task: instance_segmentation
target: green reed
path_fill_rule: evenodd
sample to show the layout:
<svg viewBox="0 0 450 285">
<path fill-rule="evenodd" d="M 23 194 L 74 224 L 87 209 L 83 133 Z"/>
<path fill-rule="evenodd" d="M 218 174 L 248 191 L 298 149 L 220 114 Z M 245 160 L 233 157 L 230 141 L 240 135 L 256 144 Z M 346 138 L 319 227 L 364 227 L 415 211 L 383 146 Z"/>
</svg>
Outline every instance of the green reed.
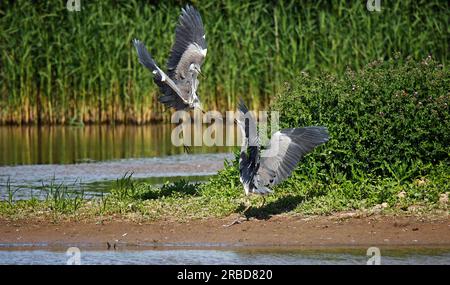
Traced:
<svg viewBox="0 0 450 285">
<path fill-rule="evenodd" d="M 79 13 L 66 11 L 65 1 L 49 1 L 35 2 L 19 0 L 0 2 L 0 123 L 48 123 L 52 124 L 95 123 L 144 123 L 168 118 L 169 113 L 156 100 L 157 90 L 151 79 L 151 74 L 139 64 L 130 40 L 136 37 L 144 41 L 160 65 L 164 65 L 174 38 L 174 30 L 182 3 L 178 1 L 165 1 L 159 4 L 150 4 L 146 1 L 108 1 L 94 2 L 82 1 L 82 9 Z M 199 9 L 204 21 L 208 42 L 208 56 L 203 69 L 207 77 L 202 79 L 199 92 L 206 109 L 227 110 L 234 107 L 237 98 L 242 97 L 257 109 L 269 105 L 273 96 L 285 82 L 294 79 L 295 75 L 303 71 L 315 74 L 326 71 L 340 75 L 348 68 L 356 69 L 375 59 L 390 57 L 396 52 L 419 59 L 431 54 L 446 66 L 448 59 L 448 6 L 445 1 L 382 1 L 382 12 L 368 12 L 364 1 L 253 1 L 191 1 Z"/>
</svg>

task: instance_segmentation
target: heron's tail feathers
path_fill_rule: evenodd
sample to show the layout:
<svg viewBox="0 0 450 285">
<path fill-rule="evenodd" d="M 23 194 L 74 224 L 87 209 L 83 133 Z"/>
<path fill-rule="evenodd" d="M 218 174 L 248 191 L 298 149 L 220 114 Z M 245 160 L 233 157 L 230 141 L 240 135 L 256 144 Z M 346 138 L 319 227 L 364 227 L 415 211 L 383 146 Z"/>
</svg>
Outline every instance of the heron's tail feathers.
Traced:
<svg viewBox="0 0 450 285">
<path fill-rule="evenodd" d="M 255 194 L 263 195 L 267 195 L 272 193 L 273 191 L 267 187 L 263 186 L 261 186 L 254 189 L 254 191 Z"/>
</svg>

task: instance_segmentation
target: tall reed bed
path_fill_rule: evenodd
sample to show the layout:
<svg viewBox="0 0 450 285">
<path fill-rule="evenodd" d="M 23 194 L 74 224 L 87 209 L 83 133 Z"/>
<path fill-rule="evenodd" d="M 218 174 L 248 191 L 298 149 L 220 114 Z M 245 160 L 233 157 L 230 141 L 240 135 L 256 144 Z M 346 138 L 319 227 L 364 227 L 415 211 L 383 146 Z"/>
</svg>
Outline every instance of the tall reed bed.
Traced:
<svg viewBox="0 0 450 285">
<path fill-rule="evenodd" d="M 157 4 L 148 1 L 126 0 L 90 2 L 81 0 L 81 12 L 68 12 L 64 1 L 36 1 L 18 0 L 0 2 L 0 124 L 11 123 L 21 124 L 32 123 L 66 124 L 75 123 L 142 123 L 167 119 L 169 114 L 156 100 L 157 90 L 151 79 L 151 74 L 139 65 L 131 41 L 135 37 L 144 41 L 160 65 L 164 65 L 174 38 L 174 30 L 180 9 L 184 4 L 179 1 L 167 1 Z M 236 98 L 243 97 L 255 109 L 266 107 L 283 82 L 291 80 L 300 72 L 319 73 L 327 70 L 338 75 L 349 67 L 357 69 L 373 59 L 391 57 L 396 51 L 419 59 L 431 53 L 438 61 L 448 65 L 448 4 L 444 1 L 382 1 L 382 12 L 368 12 L 364 1 L 257 1 L 205 0 L 193 2 L 203 16 L 209 46 L 207 59 L 203 69 L 207 77 L 202 79 L 199 92 L 206 109 L 226 110 L 235 107 Z"/>
</svg>

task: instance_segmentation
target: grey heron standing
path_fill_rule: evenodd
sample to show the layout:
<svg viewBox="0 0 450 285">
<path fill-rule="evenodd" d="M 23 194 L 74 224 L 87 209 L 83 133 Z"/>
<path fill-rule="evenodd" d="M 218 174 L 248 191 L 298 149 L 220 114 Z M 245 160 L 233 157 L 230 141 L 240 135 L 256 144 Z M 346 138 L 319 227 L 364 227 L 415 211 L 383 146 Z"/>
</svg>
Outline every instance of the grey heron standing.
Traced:
<svg viewBox="0 0 450 285">
<path fill-rule="evenodd" d="M 167 64 L 167 74 L 160 69 L 142 42 L 136 39 L 133 42 L 138 54 L 139 62 L 147 68 L 153 73 L 154 81 L 158 86 L 162 94 L 158 99 L 162 103 L 177 110 L 187 110 L 201 107 L 199 98 L 197 94 L 198 82 L 197 76 L 201 73 L 201 67 L 207 54 L 207 45 L 204 28 L 200 14 L 196 9 L 188 4 L 182 11 L 175 32 L 175 42 L 172 48 Z"/>
<path fill-rule="evenodd" d="M 326 127 L 315 126 L 284 129 L 273 134 L 267 148 L 262 151 L 260 146 L 256 128 L 256 122 L 246 106 L 241 100 L 239 104 L 239 117 L 236 122 L 243 136 L 239 162 L 240 180 L 243 185 L 246 196 L 253 194 L 262 195 L 265 203 L 265 195 L 272 193 L 270 188 L 280 183 L 290 176 L 302 157 L 316 147 L 328 141 L 328 133 Z M 241 222 L 238 219 L 228 226 Z M 251 207 L 247 206 L 243 214 Z"/>
</svg>

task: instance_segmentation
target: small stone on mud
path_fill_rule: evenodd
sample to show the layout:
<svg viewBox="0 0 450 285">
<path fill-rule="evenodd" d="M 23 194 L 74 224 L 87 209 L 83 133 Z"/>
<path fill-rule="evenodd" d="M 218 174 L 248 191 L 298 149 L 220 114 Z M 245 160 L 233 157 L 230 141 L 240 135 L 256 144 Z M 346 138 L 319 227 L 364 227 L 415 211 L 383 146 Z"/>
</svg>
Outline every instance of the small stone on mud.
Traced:
<svg viewBox="0 0 450 285">
<path fill-rule="evenodd" d="M 419 210 L 420 208 L 421 207 L 416 205 L 412 205 L 408 207 L 407 210 L 411 212 L 415 212 Z"/>
<path fill-rule="evenodd" d="M 383 209 L 388 207 L 388 205 L 385 201 L 384 203 L 375 205 L 373 208 L 373 211 L 378 212 L 382 210 Z"/>
<path fill-rule="evenodd" d="M 449 200 L 448 199 L 448 193 L 442 193 L 441 195 L 440 193 L 439 203 L 444 206 L 447 205 Z"/>
</svg>

